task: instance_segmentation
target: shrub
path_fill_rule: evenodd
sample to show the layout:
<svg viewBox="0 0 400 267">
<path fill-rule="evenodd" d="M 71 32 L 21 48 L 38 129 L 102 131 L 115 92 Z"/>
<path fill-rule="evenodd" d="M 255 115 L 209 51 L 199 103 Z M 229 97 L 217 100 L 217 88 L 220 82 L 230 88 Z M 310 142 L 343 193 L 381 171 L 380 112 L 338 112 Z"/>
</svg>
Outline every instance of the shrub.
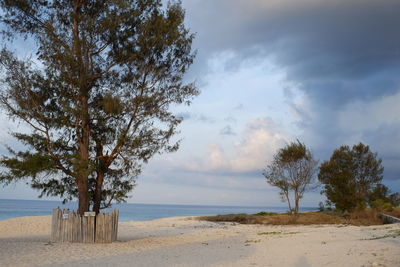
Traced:
<svg viewBox="0 0 400 267">
<path fill-rule="evenodd" d="M 382 199 L 378 199 L 370 203 L 372 209 L 373 208 L 378 211 L 393 211 L 393 206 L 390 202 L 386 202 L 386 201 Z"/>
</svg>

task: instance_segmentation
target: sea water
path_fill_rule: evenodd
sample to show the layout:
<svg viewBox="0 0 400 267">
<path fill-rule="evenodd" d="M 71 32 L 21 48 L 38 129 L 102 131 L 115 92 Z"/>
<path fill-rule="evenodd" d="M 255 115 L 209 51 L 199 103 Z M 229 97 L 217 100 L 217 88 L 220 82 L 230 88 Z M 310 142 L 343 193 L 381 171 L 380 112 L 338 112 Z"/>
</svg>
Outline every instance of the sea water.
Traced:
<svg viewBox="0 0 400 267">
<path fill-rule="evenodd" d="M 111 207 L 119 209 L 119 221 L 143 221 L 176 216 L 202 216 L 222 214 L 234 214 L 241 213 L 254 214 L 262 211 L 271 212 L 286 212 L 288 208 L 282 207 L 260 207 L 238 206 L 213 206 L 191 205 L 150 204 L 123 203 L 114 205 Z M 60 201 L 37 200 L 20 200 L 0 199 L 0 220 L 17 217 L 26 216 L 36 216 L 51 215 L 53 209 L 58 207 L 64 209 L 76 210 L 77 205 L 76 202 L 70 202 L 64 205 Z M 318 208 L 312 207 L 304 207 L 299 210 L 302 211 L 308 211 L 315 210 Z"/>
</svg>

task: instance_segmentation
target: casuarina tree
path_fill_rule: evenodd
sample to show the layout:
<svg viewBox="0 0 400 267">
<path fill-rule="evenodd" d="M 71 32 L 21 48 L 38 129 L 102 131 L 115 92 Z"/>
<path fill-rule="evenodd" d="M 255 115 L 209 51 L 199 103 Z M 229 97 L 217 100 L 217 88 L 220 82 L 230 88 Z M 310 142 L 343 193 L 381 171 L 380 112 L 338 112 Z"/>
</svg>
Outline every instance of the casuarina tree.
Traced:
<svg viewBox="0 0 400 267">
<path fill-rule="evenodd" d="M 114 202 L 124 201 L 134 186 L 142 165 L 157 153 L 170 152 L 178 150 L 178 143 L 171 140 L 181 119 L 172 113 L 171 108 L 178 104 L 188 104 L 198 92 L 194 84 L 185 82 L 183 77 L 195 57 L 191 47 L 193 36 L 184 25 L 184 12 L 179 1 L 163 7 L 161 0 L 110 0 L 106 1 L 88 0 L 1 0 L 3 36 L 9 45 L 4 47 L 0 55 L 2 89 L 0 99 L 3 108 L 10 118 L 27 125 L 30 130 L 11 134 L 26 146 L 26 151 L 17 151 L 9 146 L 9 153 L 1 158 L 2 171 L 0 181 L 5 184 L 23 179 L 27 180 L 33 188 L 40 190 L 40 195 L 59 196 L 65 201 L 78 199 L 78 213 L 93 210 L 97 213 Z M 36 47 L 32 48 L 36 54 L 30 58 L 19 58 L 11 48 L 12 41 L 22 37 L 35 41 Z"/>
<path fill-rule="evenodd" d="M 359 143 L 351 148 L 348 146 L 342 146 L 334 151 L 330 159 L 321 164 L 318 179 L 323 185 L 323 192 L 329 201 L 334 204 L 337 209 L 344 211 L 351 211 L 355 209 L 363 209 L 367 204 L 372 194 L 383 178 L 383 168 L 381 159 L 377 158 L 377 154 L 370 151 L 369 146 Z"/>
<path fill-rule="evenodd" d="M 314 158 L 310 150 L 301 142 L 297 141 L 291 143 L 285 147 L 280 149 L 274 157 L 272 163 L 264 170 L 263 174 L 270 185 L 278 187 L 281 191 L 280 193 L 283 201 L 286 201 L 290 212 L 298 213 L 300 200 L 308 189 L 311 189 L 315 183 L 315 174 L 318 162 Z M 292 208 L 290 194 L 293 190 L 295 208 Z"/>
</svg>

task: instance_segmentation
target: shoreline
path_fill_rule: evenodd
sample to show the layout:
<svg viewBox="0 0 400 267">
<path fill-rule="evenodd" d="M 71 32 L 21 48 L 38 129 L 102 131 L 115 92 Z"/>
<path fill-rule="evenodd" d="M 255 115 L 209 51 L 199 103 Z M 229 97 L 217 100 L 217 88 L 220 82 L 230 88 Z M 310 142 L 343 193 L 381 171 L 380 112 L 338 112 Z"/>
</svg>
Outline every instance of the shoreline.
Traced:
<svg viewBox="0 0 400 267">
<path fill-rule="evenodd" d="M 124 203 L 114 205 L 111 209 L 115 208 L 119 209 L 120 217 L 120 221 L 143 221 L 176 216 L 208 216 L 220 214 L 232 214 L 241 213 L 254 214 L 262 211 L 273 212 L 286 212 L 287 208 L 282 206 L 244 206 L 236 205 L 232 206 L 226 205 L 183 205 L 161 204 Z M 26 216 L 42 216 L 51 215 L 53 208 L 76 210 L 76 203 L 70 202 L 62 206 L 60 201 L 36 200 L 14 200 L 0 199 L 0 219 L 5 219 Z M 303 207 L 304 211 L 319 209 L 316 207 Z M 61 205 L 54 204 L 57 203 Z"/>
<path fill-rule="evenodd" d="M 200 221 L 195 217 L 172 217 L 146 221 L 119 222 L 118 241 L 110 244 L 49 243 L 51 216 L 27 216 L 0 221 L 0 266 L 39 266 L 43 265 L 60 266 L 74 266 L 78 264 L 85 266 L 132 266 L 133 262 L 135 266 L 326 266 L 400 266 L 400 259 L 398 255 L 400 249 L 400 224 L 369 226 L 317 225 L 296 225 L 282 226 L 260 225 L 245 225 L 234 223 L 219 223 Z"/>
</svg>

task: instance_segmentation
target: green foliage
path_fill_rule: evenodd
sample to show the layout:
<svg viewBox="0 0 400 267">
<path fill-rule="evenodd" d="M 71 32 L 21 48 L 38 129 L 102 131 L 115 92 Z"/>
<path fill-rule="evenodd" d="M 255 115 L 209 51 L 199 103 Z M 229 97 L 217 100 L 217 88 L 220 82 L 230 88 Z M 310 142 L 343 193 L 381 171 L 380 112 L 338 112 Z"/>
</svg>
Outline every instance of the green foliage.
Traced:
<svg viewBox="0 0 400 267">
<path fill-rule="evenodd" d="M 281 191 L 280 193 L 282 200 L 288 202 L 289 211 L 297 213 L 299 208 L 299 201 L 307 190 L 310 189 L 315 182 L 314 176 L 318 162 L 313 158 L 310 150 L 301 142 L 297 141 L 298 142 L 293 142 L 285 147 L 280 149 L 274 157 L 273 162 L 264 170 L 263 174 L 270 185 L 278 187 Z M 289 192 L 293 190 L 295 205 L 294 209 L 292 209 Z"/>
<path fill-rule="evenodd" d="M 381 159 L 377 159 L 377 154 L 370 151 L 368 147 L 360 143 L 355 145 L 351 149 L 347 146 L 342 146 L 333 152 L 330 160 L 323 162 L 320 167 L 318 178 L 324 187 L 322 193 L 324 193 L 329 201 L 334 204 L 337 209 L 344 211 L 362 210 L 366 207 L 370 193 L 378 186 L 383 177 L 383 168 Z"/>
<path fill-rule="evenodd" d="M 368 198 L 368 202 L 371 208 L 378 209 L 376 210 L 383 211 L 389 211 L 393 210 L 394 207 L 397 207 L 400 203 L 400 194 L 398 193 L 390 193 L 390 191 L 385 185 L 381 184 L 377 184 L 375 188 L 369 193 Z"/>
<path fill-rule="evenodd" d="M 375 209 L 379 211 L 393 211 L 393 207 L 391 203 L 389 202 L 387 202 L 383 199 L 379 199 L 372 201 L 370 204 L 371 208 Z"/>
<path fill-rule="evenodd" d="M 2 0 L 0 4 L 2 9 L 3 35 L 11 41 L 18 35 L 36 40 L 36 60 L 20 59 L 11 50 L 11 43 L 0 52 L 1 83 L 0 104 L 11 119 L 21 122 L 31 128 L 31 133 L 13 133 L 14 137 L 28 147 L 26 152 L 10 151 L 9 155 L 1 157 L 0 164 L 7 169 L 0 174 L 0 182 L 7 183 L 19 179 L 30 179 L 31 186 L 41 191 L 41 195 L 60 196 L 66 201 L 76 197 L 79 199 L 79 211 L 83 212 L 91 206 L 98 212 L 99 206 L 108 207 L 112 201 L 123 202 L 134 186 L 142 165 L 157 153 L 172 152 L 178 149 L 179 144 L 170 141 L 182 119 L 170 112 L 170 107 L 179 104 L 187 104 L 199 93 L 193 84 L 183 82 L 183 76 L 195 58 L 191 46 L 194 37 L 184 25 L 184 12 L 179 1 L 162 8 L 162 0 L 60 1 L 14 1 Z"/>
</svg>

